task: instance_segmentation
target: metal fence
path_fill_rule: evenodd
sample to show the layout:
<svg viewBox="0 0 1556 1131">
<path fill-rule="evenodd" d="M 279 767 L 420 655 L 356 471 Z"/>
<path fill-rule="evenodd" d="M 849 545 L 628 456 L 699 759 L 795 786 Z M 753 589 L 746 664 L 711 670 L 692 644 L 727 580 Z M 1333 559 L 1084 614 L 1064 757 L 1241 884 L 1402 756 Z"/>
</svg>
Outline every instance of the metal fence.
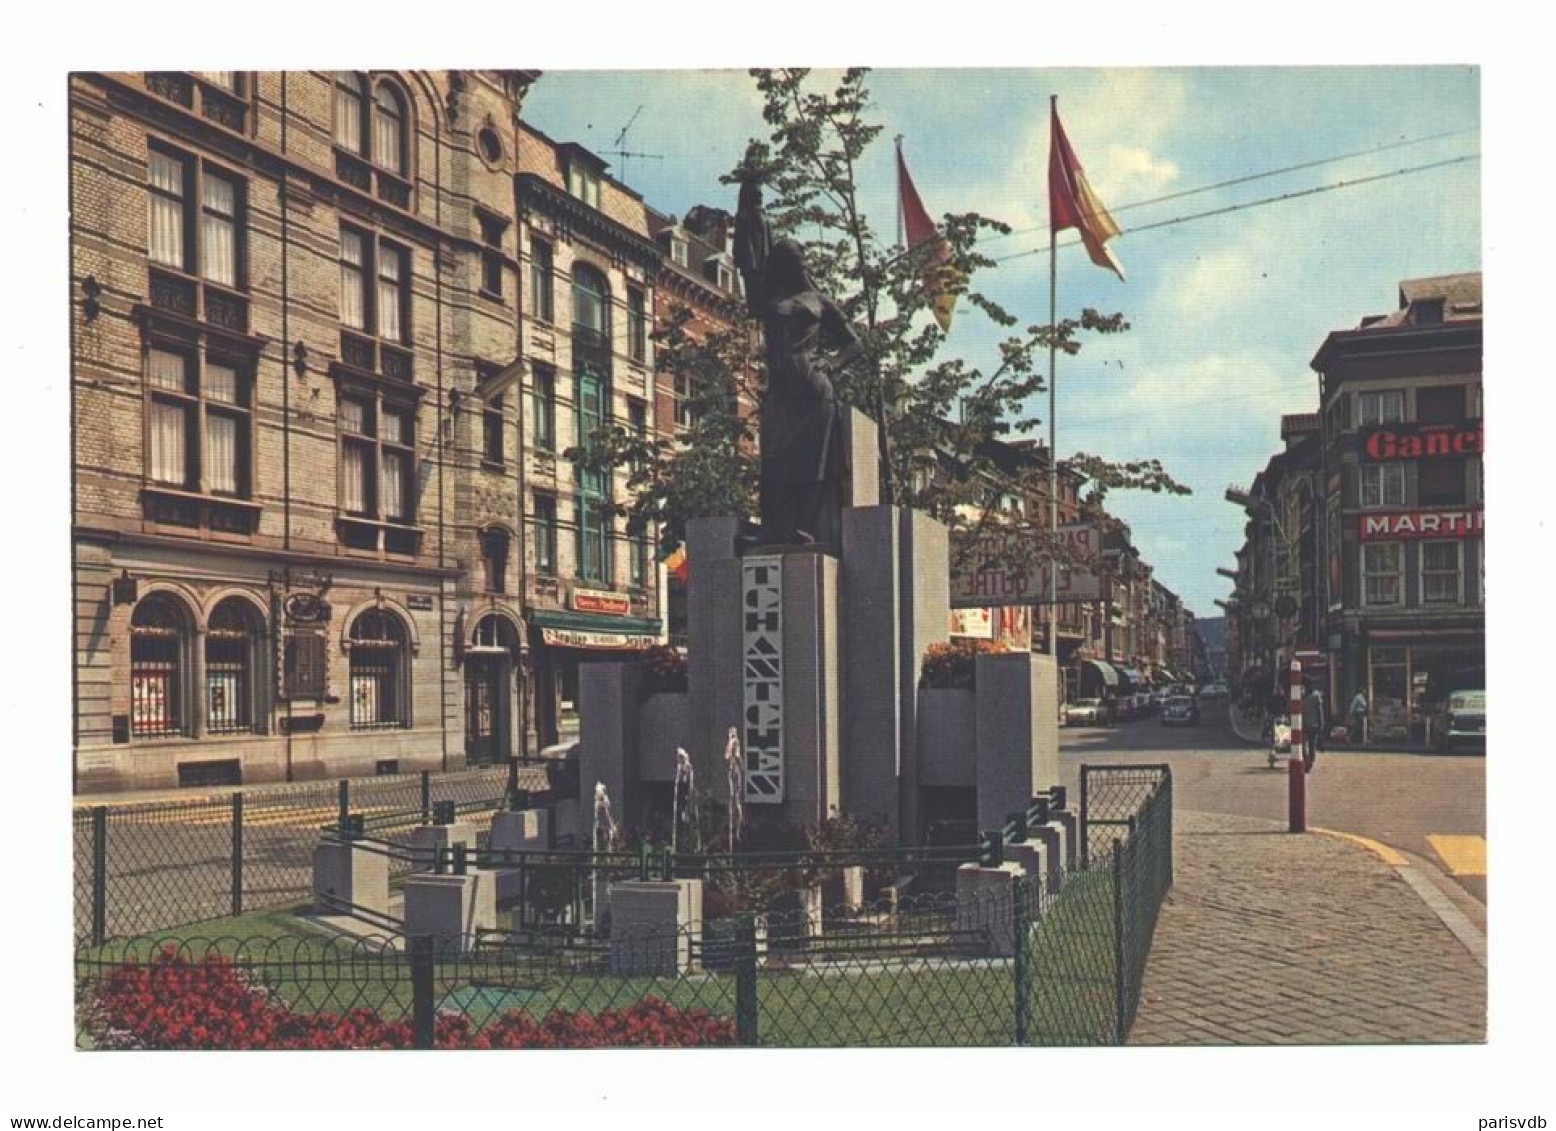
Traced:
<svg viewBox="0 0 1556 1131">
<path fill-rule="evenodd" d="M 1160 767 L 1086 767 L 1082 793 L 1102 806 L 1081 815 L 1092 844 L 1061 873 L 1021 878 L 979 894 L 944 892 L 694 922 L 672 934 L 616 921 L 602 934 L 489 931 L 455 941 L 402 935 L 354 939 L 300 931 L 284 939 L 133 939 L 77 948 L 77 1039 L 83 1047 L 189 1048 L 194 1047 L 594 1047 L 604 1045 L 888 1046 L 931 1045 L 1092 1045 L 1122 1043 L 1129 1030 L 1159 908 L 1172 879 L 1171 773 Z M 610 862 L 618 869 L 653 867 L 642 857 Z M 676 874 L 698 862 L 687 857 L 670 868 Z"/>
<path fill-rule="evenodd" d="M 425 772 L 255 789 L 218 797 L 75 808 L 73 819 L 75 940 L 99 942 L 305 900 L 311 893 L 311 854 L 323 827 L 337 819 L 343 804 L 366 818 L 379 835 L 396 840 L 407 838 L 411 829 L 430 820 L 437 803 L 452 801 L 460 811 L 479 819 L 501 805 L 509 773 L 505 766 L 437 774 Z M 523 770 L 521 784 L 538 785 L 540 768 Z"/>
</svg>

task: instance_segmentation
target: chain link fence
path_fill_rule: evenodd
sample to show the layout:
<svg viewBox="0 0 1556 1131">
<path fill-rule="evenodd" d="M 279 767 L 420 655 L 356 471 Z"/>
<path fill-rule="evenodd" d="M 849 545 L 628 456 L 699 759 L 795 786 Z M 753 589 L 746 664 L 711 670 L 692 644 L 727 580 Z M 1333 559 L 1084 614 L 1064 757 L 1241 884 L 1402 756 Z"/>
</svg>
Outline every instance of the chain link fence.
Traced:
<svg viewBox="0 0 1556 1131">
<path fill-rule="evenodd" d="M 336 820 L 344 797 L 352 812 L 362 814 L 379 837 L 408 844 L 411 830 L 428 821 L 439 802 L 453 802 L 460 813 L 481 826 L 501 804 L 508 778 L 507 767 L 490 767 L 442 774 L 417 773 L 260 788 L 217 797 L 75 808 L 73 816 L 74 930 L 77 943 L 144 934 L 229 915 L 307 900 L 311 894 L 312 852 L 322 828 Z M 538 788 L 545 778 L 541 767 L 521 767 L 519 787 Z"/>
<path fill-rule="evenodd" d="M 1159 908 L 1172 880 L 1172 777 L 1165 767 L 1085 767 L 1082 794 L 1099 807 L 1080 816 L 1093 841 L 1060 869 L 1012 877 L 991 887 L 821 907 L 820 901 L 787 910 L 689 922 L 674 932 L 618 921 L 599 934 L 486 931 L 455 939 L 395 935 L 360 939 L 326 935 L 301 926 L 286 938 L 138 938 L 77 947 L 76 968 L 77 1041 L 88 1048 L 406 1047 L 793 1046 L 1100 1045 L 1123 1043 L 1132 1021 Z"/>
</svg>

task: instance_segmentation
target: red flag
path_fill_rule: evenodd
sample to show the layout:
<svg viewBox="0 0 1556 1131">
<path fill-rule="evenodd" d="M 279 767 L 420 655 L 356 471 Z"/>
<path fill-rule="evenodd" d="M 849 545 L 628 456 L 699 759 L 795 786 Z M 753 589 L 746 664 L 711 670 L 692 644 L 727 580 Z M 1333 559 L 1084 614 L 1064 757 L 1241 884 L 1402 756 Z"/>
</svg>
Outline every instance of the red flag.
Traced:
<svg viewBox="0 0 1556 1131">
<path fill-rule="evenodd" d="M 949 331 L 956 300 L 956 287 L 960 276 L 951 261 L 951 249 L 931 219 L 918 194 L 906 167 L 899 144 L 897 152 L 900 202 L 907 245 L 911 250 L 929 244 L 925 257 L 924 280 L 925 289 L 932 296 L 931 304 L 935 318 L 943 331 Z"/>
<path fill-rule="evenodd" d="M 1081 165 L 1069 143 L 1054 105 L 1051 109 L 1051 139 L 1049 169 L 1049 202 L 1051 235 L 1072 227 L 1077 229 L 1092 261 L 1099 266 L 1111 269 L 1123 280 L 1124 272 L 1119 262 L 1107 247 L 1107 242 L 1120 234 L 1120 230 L 1089 185 Z"/>
</svg>

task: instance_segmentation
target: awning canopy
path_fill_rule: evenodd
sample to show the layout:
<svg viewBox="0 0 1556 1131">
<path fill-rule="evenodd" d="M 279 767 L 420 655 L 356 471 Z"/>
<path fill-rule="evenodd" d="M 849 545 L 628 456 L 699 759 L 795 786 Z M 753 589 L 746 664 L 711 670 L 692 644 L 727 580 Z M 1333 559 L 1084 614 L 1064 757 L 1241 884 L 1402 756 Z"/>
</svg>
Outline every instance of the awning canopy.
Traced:
<svg viewBox="0 0 1556 1131">
<path fill-rule="evenodd" d="M 1084 661 L 1098 672 L 1106 686 L 1113 687 L 1119 684 L 1119 671 L 1110 664 L 1100 660 L 1088 659 Z"/>
<path fill-rule="evenodd" d="M 1143 685 L 1145 681 L 1142 675 L 1136 669 L 1128 668 L 1120 668 L 1119 673 L 1127 684 L 1132 688 L 1137 688 Z"/>
</svg>

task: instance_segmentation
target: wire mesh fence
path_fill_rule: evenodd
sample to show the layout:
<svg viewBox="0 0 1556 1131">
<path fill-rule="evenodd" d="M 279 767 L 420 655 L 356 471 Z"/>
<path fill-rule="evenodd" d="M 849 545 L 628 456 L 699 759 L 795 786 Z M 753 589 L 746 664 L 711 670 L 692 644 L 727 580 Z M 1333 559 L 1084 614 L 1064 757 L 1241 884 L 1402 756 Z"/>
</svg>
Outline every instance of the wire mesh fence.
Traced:
<svg viewBox="0 0 1556 1131">
<path fill-rule="evenodd" d="M 421 934 L 347 938 L 303 926 L 281 938 L 137 938 L 77 947 L 77 1040 L 88 1048 L 264 1048 L 715 1046 L 1097 1045 L 1121 1042 L 1129 1030 L 1159 908 L 1172 879 L 1170 772 L 1139 792 L 1133 813 L 1122 809 L 1128 774 L 1096 791 L 1122 823 L 1118 835 L 1035 875 L 966 863 L 990 884 L 845 903 L 808 899 L 761 914 L 683 917 L 673 929 L 626 919 L 599 921 L 592 933 L 521 930 L 523 911 L 501 928 L 442 938 Z M 593 899 L 606 898 L 616 877 L 637 878 L 646 864 L 617 853 Z"/>
<path fill-rule="evenodd" d="M 311 889 L 311 855 L 323 827 L 338 819 L 343 791 L 351 812 L 361 814 L 377 834 L 395 843 L 408 843 L 412 829 L 429 821 L 440 802 L 453 802 L 458 812 L 482 827 L 502 802 L 508 779 L 507 767 L 486 767 L 443 774 L 404 774 L 259 789 L 197 799 L 76 808 L 73 817 L 74 929 L 77 942 L 130 936 L 308 899 Z M 520 786 L 538 787 L 545 777 L 539 766 L 520 768 Z"/>
</svg>

